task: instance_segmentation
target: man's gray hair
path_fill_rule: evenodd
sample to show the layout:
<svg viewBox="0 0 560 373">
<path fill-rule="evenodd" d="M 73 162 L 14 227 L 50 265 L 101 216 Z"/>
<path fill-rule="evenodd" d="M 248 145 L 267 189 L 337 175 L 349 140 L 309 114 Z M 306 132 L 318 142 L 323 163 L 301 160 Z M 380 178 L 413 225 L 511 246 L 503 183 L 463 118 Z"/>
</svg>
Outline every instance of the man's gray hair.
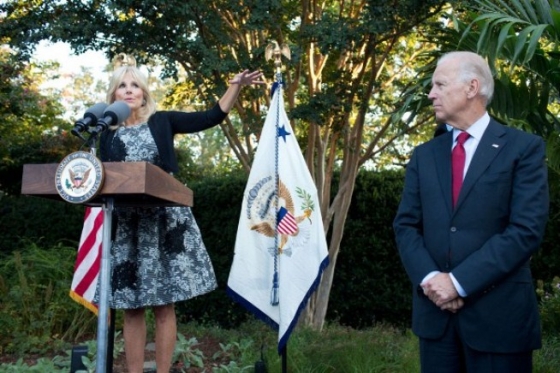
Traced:
<svg viewBox="0 0 560 373">
<path fill-rule="evenodd" d="M 450 59 L 457 59 L 459 62 L 458 66 L 459 66 L 458 78 L 465 83 L 469 82 L 475 78 L 480 81 L 480 90 L 479 94 L 486 98 L 486 105 L 490 104 L 494 91 L 494 80 L 489 66 L 486 60 L 482 57 L 474 52 L 462 51 L 457 51 L 455 52 L 450 52 L 445 54 L 439 59 L 438 64 Z"/>
</svg>

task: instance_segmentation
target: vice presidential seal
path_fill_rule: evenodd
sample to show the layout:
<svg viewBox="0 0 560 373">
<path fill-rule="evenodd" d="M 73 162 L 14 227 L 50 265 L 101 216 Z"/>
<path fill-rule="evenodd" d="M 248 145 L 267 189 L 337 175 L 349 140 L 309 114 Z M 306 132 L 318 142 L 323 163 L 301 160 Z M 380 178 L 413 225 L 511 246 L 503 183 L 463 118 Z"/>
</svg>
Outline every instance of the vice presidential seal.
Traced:
<svg viewBox="0 0 560 373">
<path fill-rule="evenodd" d="M 104 179 L 104 175 L 102 162 L 92 154 L 84 151 L 79 151 L 70 154 L 64 158 L 58 167 L 55 176 L 55 184 L 59 195 L 66 201 L 71 203 L 80 204 L 89 201 L 98 194 L 102 187 Z"/>
</svg>

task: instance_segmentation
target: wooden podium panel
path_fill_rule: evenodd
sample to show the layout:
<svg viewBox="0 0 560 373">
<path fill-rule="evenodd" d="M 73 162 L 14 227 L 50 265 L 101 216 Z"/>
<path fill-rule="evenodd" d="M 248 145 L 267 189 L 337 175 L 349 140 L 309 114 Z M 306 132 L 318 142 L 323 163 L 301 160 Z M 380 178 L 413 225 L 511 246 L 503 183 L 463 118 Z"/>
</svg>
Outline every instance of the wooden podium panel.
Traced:
<svg viewBox="0 0 560 373">
<path fill-rule="evenodd" d="M 175 178 L 156 166 L 146 162 L 103 162 L 104 182 L 100 191 L 97 196 L 83 204 L 90 206 L 99 206 L 103 205 L 105 198 L 110 197 L 114 198 L 115 206 L 193 206 L 193 195 L 192 191 Z M 23 170 L 21 194 L 47 198 L 64 201 L 58 193 L 55 183 L 55 175 L 59 164 L 25 164 Z"/>
</svg>

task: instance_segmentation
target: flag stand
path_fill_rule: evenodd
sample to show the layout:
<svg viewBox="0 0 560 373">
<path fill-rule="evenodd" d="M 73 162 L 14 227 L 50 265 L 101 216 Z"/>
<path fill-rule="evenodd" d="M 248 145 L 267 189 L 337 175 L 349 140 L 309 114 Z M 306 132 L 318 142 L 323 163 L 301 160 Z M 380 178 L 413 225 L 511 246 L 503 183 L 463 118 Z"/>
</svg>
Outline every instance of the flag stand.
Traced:
<svg viewBox="0 0 560 373">
<path fill-rule="evenodd" d="M 286 341 L 286 345 L 283 346 L 281 350 L 282 364 L 282 373 L 287 373 L 287 343 Z"/>
</svg>

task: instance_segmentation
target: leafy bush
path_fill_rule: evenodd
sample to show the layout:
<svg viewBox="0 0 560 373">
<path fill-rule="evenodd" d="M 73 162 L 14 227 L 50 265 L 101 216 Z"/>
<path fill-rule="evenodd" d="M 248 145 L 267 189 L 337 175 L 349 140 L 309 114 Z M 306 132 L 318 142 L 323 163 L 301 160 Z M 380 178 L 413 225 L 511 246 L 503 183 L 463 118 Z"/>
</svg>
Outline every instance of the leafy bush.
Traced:
<svg viewBox="0 0 560 373">
<path fill-rule="evenodd" d="M 27 243 L 34 242 L 44 247 L 54 247 L 63 241 L 69 246 L 74 244 L 74 251 L 77 247 L 83 223 L 84 211 L 84 206 L 40 198 L 25 196 L 21 197 L 0 195 L 0 256 L 9 254 L 15 250 L 24 251 Z"/>
<path fill-rule="evenodd" d="M 379 322 L 408 326 L 411 313 L 411 301 L 410 283 L 402 265 L 395 244 L 392 222 L 399 203 L 402 186 L 402 172 L 386 172 L 380 173 L 362 172 L 358 178 L 346 224 L 332 287 L 327 316 L 327 320 L 335 320 L 344 325 L 359 328 L 368 328 Z"/>
<path fill-rule="evenodd" d="M 71 300 L 68 294 L 71 281 L 76 249 L 60 245 L 47 249 L 42 249 L 31 242 L 21 251 L 15 251 L 5 260 L 0 263 L 0 331 L 0 339 L 1 353 L 43 352 L 44 348 L 53 348 L 53 341 L 69 341 L 88 333 L 95 332 L 96 318 L 91 312 Z"/>
<path fill-rule="evenodd" d="M 543 332 L 555 335 L 560 329 L 560 277 L 555 277 L 551 283 L 546 284 L 540 280 L 538 282 L 537 293 L 540 299 L 540 305 L 541 319 L 543 327 Z"/>
</svg>

